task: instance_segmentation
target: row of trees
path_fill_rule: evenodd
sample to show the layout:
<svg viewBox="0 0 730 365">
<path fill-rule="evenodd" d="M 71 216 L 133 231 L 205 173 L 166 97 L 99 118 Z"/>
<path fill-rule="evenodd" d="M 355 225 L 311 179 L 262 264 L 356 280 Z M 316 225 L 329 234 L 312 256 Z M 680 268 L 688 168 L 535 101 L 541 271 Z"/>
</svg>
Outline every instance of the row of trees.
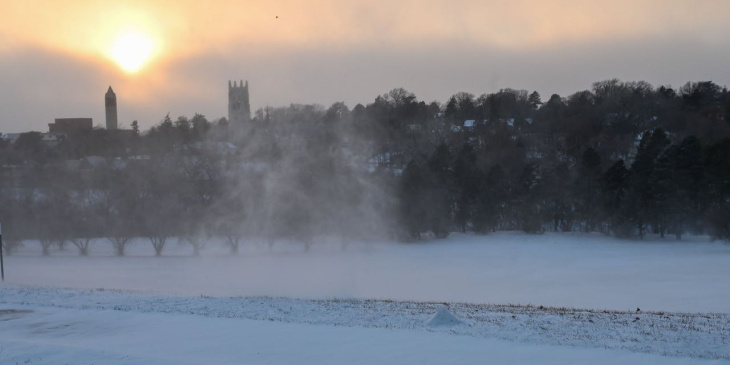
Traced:
<svg viewBox="0 0 730 365">
<path fill-rule="evenodd" d="M 117 255 L 124 255 L 128 243 L 135 237 L 146 238 L 159 256 L 171 237 L 190 243 L 196 255 L 210 237 L 223 238 L 235 254 L 244 241 L 255 241 L 271 246 L 278 240 L 297 240 L 308 250 L 318 236 L 325 235 L 337 237 L 345 248 L 351 240 L 381 235 L 390 207 L 389 196 L 379 180 L 384 178 L 357 167 L 360 154 L 346 148 L 344 136 L 325 117 L 325 111 L 319 107 L 292 106 L 287 113 L 299 121 L 309 111 L 317 116 L 289 131 L 286 126 L 294 126 L 293 121 L 269 118 L 269 123 L 231 126 L 224 120 L 210 123 L 200 116 L 198 125 L 205 128 L 205 133 L 195 133 L 185 117 L 172 122 L 169 117 L 143 134 L 119 139 L 127 153 L 119 158 L 107 159 L 105 163 L 78 167 L 73 160 L 54 159 L 31 162 L 14 167 L 23 170 L 19 179 L 5 181 L 0 193 L 0 220 L 6 228 L 5 248 L 11 250 L 24 240 L 38 240 L 47 256 L 52 245 L 76 245 L 81 255 L 87 255 L 90 243 L 96 239 L 106 239 L 112 244 Z M 57 147 L 42 146 L 45 156 L 53 155 L 88 136 L 72 134 Z M 270 114 L 284 113 L 284 109 Z"/>
<path fill-rule="evenodd" d="M 708 233 L 718 238 L 730 238 L 728 233 L 727 140 L 730 136 L 730 92 L 711 82 L 689 82 L 676 90 L 666 86 L 656 88 L 645 82 L 624 82 L 614 79 L 595 83 L 592 88 L 564 97 L 553 95 L 544 104 L 539 93 L 508 89 L 478 96 L 462 92 L 455 94 L 442 106 L 420 102 L 406 90 L 396 89 L 365 106 L 356 106 L 350 115 L 356 130 L 364 131 L 374 150 L 387 153 L 388 161 L 404 169 L 397 188 L 399 201 L 398 221 L 406 236 L 416 239 L 424 234 L 442 237 L 454 230 L 482 232 L 517 228 L 528 232 L 581 230 L 597 231 L 622 237 L 642 237 L 648 232 L 660 234 Z M 427 112 L 438 112 L 431 118 L 422 116 Z"/>
<path fill-rule="evenodd" d="M 484 232 L 515 228 L 528 232 L 584 230 L 597 231 L 622 237 L 642 237 L 648 232 L 664 235 L 668 231 L 680 238 L 685 233 L 708 233 L 717 238 L 730 239 L 728 212 L 728 170 L 730 163 L 727 147 L 730 134 L 730 92 L 711 82 L 687 83 L 677 91 L 665 86 L 654 89 L 649 83 L 609 80 L 595 83 L 592 90 L 581 91 L 566 98 L 554 95 L 544 104 L 537 92 L 506 90 L 477 97 L 467 93 L 456 93 L 442 109 L 447 128 L 460 129 L 459 133 L 446 133 L 434 143 L 413 144 L 401 182 L 401 222 L 410 237 L 417 238 L 426 232 L 441 237 L 453 230 Z M 424 143 L 428 138 L 413 138 Z"/>
<path fill-rule="evenodd" d="M 147 237 L 159 255 L 170 237 L 181 237 L 198 250 L 209 236 L 225 237 L 234 252 L 244 237 L 272 243 L 279 239 L 296 239 L 307 248 L 320 236 L 337 236 L 346 245 L 349 240 L 375 236 L 416 240 L 425 235 L 444 237 L 454 230 L 484 233 L 496 230 L 555 231 L 597 231 L 622 237 L 642 237 L 649 232 L 661 234 L 709 233 L 718 238 L 730 238 L 730 122 L 730 93 L 711 82 L 688 83 L 677 90 L 642 83 L 607 80 L 564 98 L 554 94 L 544 104 L 539 93 L 508 89 L 478 97 L 460 91 L 443 104 L 418 101 L 415 95 L 403 89 L 394 89 L 366 105 L 357 104 L 351 111 L 343 102 L 325 108 L 313 104 L 259 109 L 250 123 L 235 126 L 222 119 L 211 122 L 201 115 L 173 119 L 168 116 L 147 131 L 123 134 L 102 130 L 69 135 L 56 146 L 45 145 L 39 132 L 24 133 L 14 144 L 0 143 L 3 178 L 0 194 L 0 219 L 7 228 L 6 241 L 39 240 L 46 249 L 53 243 L 74 243 L 84 255 L 92 238 L 109 238 L 120 256 L 131 237 Z M 100 163 L 75 164 L 83 158 Z"/>
<path fill-rule="evenodd" d="M 547 230 L 600 232 L 626 238 L 636 236 L 642 238 L 648 232 L 663 236 L 668 232 L 680 239 L 684 233 L 700 234 L 709 233 L 715 238 L 730 239 L 730 140 L 726 139 L 704 147 L 696 136 L 690 136 L 675 144 L 670 142 L 664 129 L 657 129 L 643 133 L 633 162 L 619 160 L 605 165 L 597 151 L 589 146 L 574 165 L 568 162 L 551 163 L 526 161 L 510 175 L 500 164 L 482 167 L 473 146 L 465 143 L 454 156 L 446 144 L 439 145 L 427 160 L 412 160 L 405 169 L 401 183 L 401 222 L 412 238 L 418 238 L 424 233 L 431 233 L 437 237 L 446 236 L 453 229 L 483 233 L 499 230 L 522 230 L 533 233 Z"/>
</svg>

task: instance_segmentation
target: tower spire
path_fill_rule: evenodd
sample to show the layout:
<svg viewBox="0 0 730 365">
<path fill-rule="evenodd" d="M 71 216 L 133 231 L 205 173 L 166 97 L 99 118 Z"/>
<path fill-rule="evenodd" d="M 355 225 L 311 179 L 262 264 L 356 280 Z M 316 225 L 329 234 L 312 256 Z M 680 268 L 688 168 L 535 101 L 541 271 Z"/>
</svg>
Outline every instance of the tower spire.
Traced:
<svg viewBox="0 0 730 365">
<path fill-rule="evenodd" d="M 248 86 L 248 82 L 247 80 L 244 87 L 243 79 L 239 82 L 234 80 L 232 89 L 229 82 L 229 92 L 228 115 L 228 121 L 233 124 L 251 121 L 250 112 L 250 108 Z"/>
<path fill-rule="evenodd" d="M 106 122 L 106 126 L 107 130 L 115 130 L 118 128 L 117 113 L 117 109 L 116 96 L 110 84 L 106 94 L 105 95 L 105 102 Z"/>
</svg>

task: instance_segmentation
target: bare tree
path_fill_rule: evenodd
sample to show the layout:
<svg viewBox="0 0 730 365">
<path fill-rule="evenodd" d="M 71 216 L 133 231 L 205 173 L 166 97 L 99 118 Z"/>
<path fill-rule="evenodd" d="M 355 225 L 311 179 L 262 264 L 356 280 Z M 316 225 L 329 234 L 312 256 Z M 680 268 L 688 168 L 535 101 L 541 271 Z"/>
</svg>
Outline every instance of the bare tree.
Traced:
<svg viewBox="0 0 730 365">
<path fill-rule="evenodd" d="M 207 241 L 203 235 L 198 232 L 190 232 L 181 238 L 191 244 L 193 248 L 193 256 L 200 256 L 200 251 L 207 243 Z"/>
<path fill-rule="evenodd" d="M 140 224 L 142 228 L 142 235 L 148 238 L 154 249 L 156 256 L 160 256 L 169 238 L 174 235 L 177 229 L 180 218 L 177 212 L 178 208 L 175 200 L 175 196 L 166 191 L 164 185 L 160 184 L 153 188 L 152 194 L 146 195 L 141 203 L 145 209 L 141 214 L 145 217 Z"/>
<path fill-rule="evenodd" d="M 19 247 L 22 247 L 22 241 L 20 241 L 13 239 L 4 239 L 3 242 L 3 248 L 5 253 L 9 256 L 13 254 L 15 250 Z"/>
<path fill-rule="evenodd" d="M 50 247 L 55 241 L 51 239 L 46 238 L 42 238 L 39 242 L 40 242 L 42 249 L 42 255 L 45 256 L 49 256 L 50 254 Z"/>
<path fill-rule="evenodd" d="M 71 203 L 72 212 L 69 223 L 70 231 L 70 242 L 77 247 L 81 256 L 88 256 L 90 244 L 93 239 L 100 236 L 103 222 L 102 218 L 102 214 L 104 207 L 101 200 L 102 195 L 87 187 L 78 191 Z"/>
<path fill-rule="evenodd" d="M 79 249 L 79 255 L 82 256 L 88 256 L 88 251 L 90 243 L 92 239 L 91 237 L 76 237 L 69 240 Z"/>
<path fill-rule="evenodd" d="M 168 238 L 168 236 L 166 235 L 149 235 L 148 238 L 150 241 L 155 251 L 155 256 L 160 256 Z"/>
<path fill-rule="evenodd" d="M 133 238 L 125 235 L 118 235 L 116 234 L 107 238 L 113 246 L 114 251 L 116 256 L 124 256 L 125 254 L 126 246 L 131 240 Z"/>
</svg>

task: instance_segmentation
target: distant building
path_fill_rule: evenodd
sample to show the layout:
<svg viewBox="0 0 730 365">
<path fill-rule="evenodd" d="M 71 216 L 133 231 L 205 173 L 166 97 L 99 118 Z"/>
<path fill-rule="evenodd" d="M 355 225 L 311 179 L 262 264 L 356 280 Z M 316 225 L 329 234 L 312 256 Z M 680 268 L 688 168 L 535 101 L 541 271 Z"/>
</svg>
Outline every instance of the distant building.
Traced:
<svg viewBox="0 0 730 365">
<path fill-rule="evenodd" d="M 86 156 L 80 159 L 62 161 L 59 165 L 67 171 L 76 174 L 86 181 L 90 181 L 94 175 L 94 170 L 105 169 L 108 165 L 107 160 L 100 156 Z"/>
<path fill-rule="evenodd" d="M 19 138 L 21 133 L 5 133 L 1 135 L 0 134 L 0 139 L 13 143 Z"/>
<path fill-rule="evenodd" d="M 117 108 L 116 95 L 110 85 L 107 92 L 105 95 L 106 126 L 106 130 L 118 130 Z"/>
<path fill-rule="evenodd" d="M 0 186 L 7 188 L 12 187 L 21 187 L 23 182 L 23 177 L 27 172 L 30 167 L 21 165 L 6 165 L 0 165 Z"/>
<path fill-rule="evenodd" d="M 54 123 L 49 123 L 49 132 L 53 134 L 66 134 L 84 131 L 93 130 L 93 122 L 92 118 L 56 118 Z"/>
<path fill-rule="evenodd" d="M 229 80 L 228 86 L 229 88 L 228 120 L 231 123 L 240 123 L 250 121 L 250 115 L 249 90 L 248 81 L 244 84 L 242 80 L 238 85 L 235 80 L 232 86 Z"/>
<path fill-rule="evenodd" d="M 61 139 L 59 139 L 58 135 L 50 132 L 48 133 L 43 134 L 41 141 L 45 145 L 50 147 L 54 147 L 58 145 L 61 141 Z"/>
</svg>

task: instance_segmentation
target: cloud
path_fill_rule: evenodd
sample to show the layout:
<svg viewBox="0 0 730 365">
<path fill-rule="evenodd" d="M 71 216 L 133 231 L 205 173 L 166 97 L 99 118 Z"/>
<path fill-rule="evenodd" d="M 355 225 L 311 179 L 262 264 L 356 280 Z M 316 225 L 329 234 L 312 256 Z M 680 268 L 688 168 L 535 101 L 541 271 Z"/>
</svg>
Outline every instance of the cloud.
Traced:
<svg viewBox="0 0 730 365">
<path fill-rule="evenodd" d="M 591 82 L 614 77 L 678 86 L 689 80 L 711 80 L 723 85 L 730 83 L 727 65 L 730 60 L 730 24 L 722 19 L 730 6 L 726 1 L 619 1 L 603 3 L 561 0 L 548 2 L 510 1 L 351 1 L 313 0 L 305 2 L 283 1 L 214 2 L 210 5 L 195 1 L 164 2 L 130 1 L 113 5 L 91 1 L 5 2 L 6 20 L 0 26 L 0 131 L 45 130 L 54 117 L 88 116 L 103 125 L 103 94 L 110 84 L 118 94 L 120 123 L 128 125 L 137 119 L 143 129 L 157 123 L 170 111 L 172 117 L 201 113 L 212 119 L 227 115 L 227 80 L 250 80 L 252 108 L 300 103 L 367 103 L 394 87 L 404 87 L 426 101 L 444 101 L 455 92 L 466 91 L 476 94 L 494 92 L 507 87 L 540 91 L 544 98 L 555 92 L 564 95 L 590 87 Z M 137 75 L 125 75 L 104 55 L 104 41 L 114 36 L 119 27 L 140 26 L 159 39 L 161 48 L 157 58 Z"/>
<path fill-rule="evenodd" d="M 396 1 L 279 0 L 222 1 L 147 1 L 135 0 L 115 3 L 92 1 L 29 1 L 4 3 L 6 15 L 0 31 L 24 42 L 84 54 L 107 54 L 114 37 L 121 29 L 134 28 L 146 33 L 159 42 L 161 58 L 176 58 L 214 51 L 230 51 L 230 47 L 243 43 L 251 46 L 247 51 L 254 55 L 261 49 L 287 47 L 318 49 L 349 49 L 414 45 L 425 47 L 433 44 L 462 43 L 478 47 L 495 47 L 515 50 L 587 42 L 625 41 L 631 39 L 665 37 L 692 34 L 696 41 L 727 45 L 730 26 L 725 20 L 725 14 L 730 13 L 730 3 L 722 0 L 689 1 L 677 0 L 617 0 L 609 2 L 592 2 L 577 0 L 538 1 L 530 0 L 434 0 L 426 2 L 410 0 Z"/>
<path fill-rule="evenodd" d="M 439 44 L 434 47 L 373 47 L 354 50 L 333 50 L 326 52 L 305 49 L 273 50 L 261 55 L 249 56 L 244 47 L 225 54 L 211 53 L 181 59 L 164 65 L 159 73 L 130 78 L 103 63 L 42 49 L 28 49 L 0 60 L 0 76 L 4 81 L 0 87 L 0 131 L 46 130 L 46 124 L 58 117 L 91 116 L 96 124 L 104 124 L 103 94 L 110 84 L 118 94 L 120 123 L 127 125 L 137 119 L 143 129 L 156 124 L 169 112 L 172 117 L 202 113 L 211 119 L 227 116 L 227 81 L 244 79 L 250 82 L 252 107 L 279 106 L 294 103 L 318 103 L 328 106 L 335 101 L 344 101 L 351 107 L 358 103 L 369 103 L 378 95 L 397 87 L 403 87 L 415 93 L 421 101 L 444 101 L 459 90 L 477 94 L 494 92 L 507 87 L 539 91 L 545 98 L 554 92 L 563 95 L 589 88 L 592 82 L 615 77 L 627 80 L 645 80 L 656 85 L 672 84 L 675 88 L 687 81 L 711 80 L 721 85 L 730 84 L 730 72 L 725 66 L 730 58 L 727 51 L 720 52 L 715 48 L 681 39 L 669 41 L 582 44 L 543 50 L 506 51 L 499 48 L 475 48 L 457 44 Z"/>
</svg>

